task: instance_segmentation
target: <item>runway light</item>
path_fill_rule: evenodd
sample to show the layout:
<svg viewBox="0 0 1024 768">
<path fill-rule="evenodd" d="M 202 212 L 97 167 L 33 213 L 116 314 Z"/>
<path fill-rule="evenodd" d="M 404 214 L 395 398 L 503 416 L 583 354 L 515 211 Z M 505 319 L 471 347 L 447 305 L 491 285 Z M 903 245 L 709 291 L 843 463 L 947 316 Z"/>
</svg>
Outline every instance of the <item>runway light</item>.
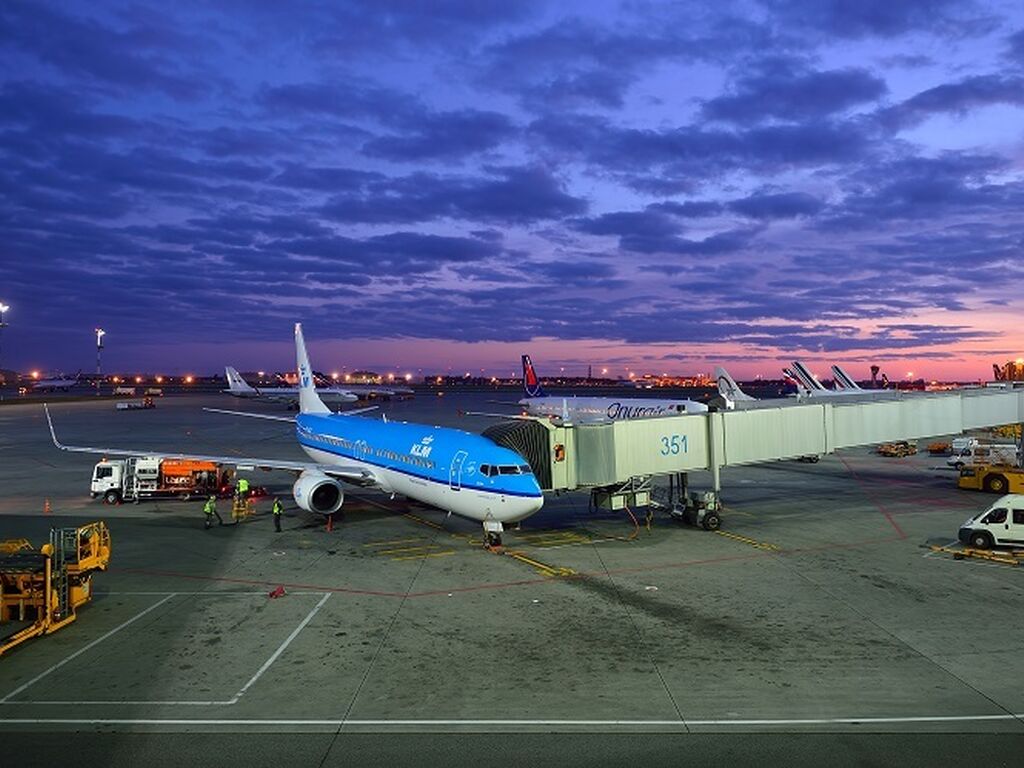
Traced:
<svg viewBox="0 0 1024 768">
<path fill-rule="evenodd" d="M 344 380 L 347 382 L 348 382 L 352 379 L 351 378 L 350 374 L 345 374 L 344 376 Z"/>
<path fill-rule="evenodd" d="M 265 371 L 261 370 L 259 371 L 258 372 L 258 376 L 262 378 L 265 374 Z"/>
<path fill-rule="evenodd" d="M 120 380 L 119 377 L 115 376 L 112 377 L 112 382 L 115 383 L 119 383 Z"/>
<path fill-rule="evenodd" d="M 138 376 L 136 376 L 135 379 L 135 383 L 138 384 L 142 383 L 142 377 Z"/>
<path fill-rule="evenodd" d="M 331 379 L 335 381 L 339 378 L 339 374 L 336 372 L 332 372 L 331 375 Z"/>
<path fill-rule="evenodd" d="M 191 375 L 187 375 L 183 381 L 187 384 L 192 384 L 194 380 L 193 376 Z"/>
<path fill-rule="evenodd" d="M 410 373 L 406 373 L 404 377 L 404 378 L 406 382 L 410 382 L 412 379 L 412 374 Z"/>
<path fill-rule="evenodd" d="M 38 380 L 40 375 L 38 370 L 34 370 L 31 372 L 31 376 L 34 380 Z"/>
<path fill-rule="evenodd" d="M 607 368 L 603 368 L 601 369 L 602 375 L 606 375 L 608 373 L 608 369 Z"/>
<path fill-rule="evenodd" d="M 912 373 L 914 372 L 907 372 L 906 377 L 907 378 L 912 378 L 914 374 Z"/>
<path fill-rule="evenodd" d="M 157 384 L 162 384 L 164 379 L 163 378 L 162 376 L 157 376 L 155 380 Z"/>
<path fill-rule="evenodd" d="M 388 375 L 388 380 L 390 381 L 394 381 L 394 374 L 390 373 Z"/>
</svg>

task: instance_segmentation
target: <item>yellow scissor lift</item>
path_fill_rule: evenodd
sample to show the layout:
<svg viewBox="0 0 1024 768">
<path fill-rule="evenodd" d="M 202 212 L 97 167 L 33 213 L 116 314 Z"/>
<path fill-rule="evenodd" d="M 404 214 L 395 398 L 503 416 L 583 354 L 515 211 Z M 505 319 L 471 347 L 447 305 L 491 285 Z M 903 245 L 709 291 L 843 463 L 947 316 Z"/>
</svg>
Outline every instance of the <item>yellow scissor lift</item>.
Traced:
<svg viewBox="0 0 1024 768">
<path fill-rule="evenodd" d="M 91 577 L 94 572 L 107 569 L 112 546 L 109 531 L 104 522 L 95 522 L 78 528 L 51 529 L 49 543 L 34 551 L 25 539 L 0 542 L 0 655 L 30 638 L 54 632 L 75 620 L 77 608 L 91 600 Z"/>
</svg>

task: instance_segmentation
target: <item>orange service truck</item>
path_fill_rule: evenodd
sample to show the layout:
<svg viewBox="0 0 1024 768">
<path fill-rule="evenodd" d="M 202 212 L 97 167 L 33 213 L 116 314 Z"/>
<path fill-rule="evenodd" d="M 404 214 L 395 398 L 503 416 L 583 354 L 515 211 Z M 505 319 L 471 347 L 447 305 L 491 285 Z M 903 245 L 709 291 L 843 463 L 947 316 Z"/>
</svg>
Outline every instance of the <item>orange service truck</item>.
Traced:
<svg viewBox="0 0 1024 768">
<path fill-rule="evenodd" d="M 179 459 L 162 459 L 158 457 L 145 458 L 104 459 L 95 465 L 92 477 L 90 491 L 93 498 L 102 497 L 107 504 L 115 504 L 124 501 L 138 502 L 148 498 L 179 498 L 186 500 L 198 495 L 222 495 L 229 492 L 234 470 L 216 462 Z"/>
</svg>

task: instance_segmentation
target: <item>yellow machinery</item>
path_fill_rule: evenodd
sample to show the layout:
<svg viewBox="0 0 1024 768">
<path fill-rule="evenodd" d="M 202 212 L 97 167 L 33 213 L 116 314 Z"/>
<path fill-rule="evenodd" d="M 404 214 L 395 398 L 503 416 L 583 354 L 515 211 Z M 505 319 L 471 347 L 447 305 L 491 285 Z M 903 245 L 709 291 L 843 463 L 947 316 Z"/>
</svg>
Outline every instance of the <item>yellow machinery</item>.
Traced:
<svg viewBox="0 0 1024 768">
<path fill-rule="evenodd" d="M 26 540 L 0 541 L 0 655 L 30 638 L 54 632 L 75 620 L 77 608 L 92 599 L 91 578 L 93 573 L 107 569 L 111 551 L 111 540 L 108 528 L 103 522 L 96 522 L 77 528 L 51 529 L 49 543 L 34 551 Z"/>
<path fill-rule="evenodd" d="M 984 490 L 993 493 L 1003 494 L 1010 493 L 1024 493 L 1024 469 L 1010 466 L 992 465 L 974 465 L 961 468 L 958 486 L 963 489 Z"/>
</svg>

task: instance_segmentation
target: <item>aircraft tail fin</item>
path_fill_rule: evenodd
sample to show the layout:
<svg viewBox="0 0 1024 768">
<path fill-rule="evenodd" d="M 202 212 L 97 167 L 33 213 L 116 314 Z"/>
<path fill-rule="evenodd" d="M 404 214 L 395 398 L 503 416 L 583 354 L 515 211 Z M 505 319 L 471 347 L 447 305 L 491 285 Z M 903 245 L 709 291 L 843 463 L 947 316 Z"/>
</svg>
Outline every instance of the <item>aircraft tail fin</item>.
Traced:
<svg viewBox="0 0 1024 768">
<path fill-rule="evenodd" d="M 526 396 L 529 398 L 546 396 L 537 376 L 529 355 L 522 355 L 523 384 Z"/>
<path fill-rule="evenodd" d="M 843 369 L 837 365 L 832 365 L 831 368 L 837 389 L 852 391 L 861 391 L 862 389 L 852 377 Z"/>
<path fill-rule="evenodd" d="M 719 394 L 727 401 L 733 402 L 740 401 L 753 401 L 756 399 L 742 391 L 739 386 L 733 378 L 724 368 L 719 366 L 715 369 Z"/>
<path fill-rule="evenodd" d="M 235 368 L 226 365 L 225 370 L 226 378 L 229 386 L 229 390 L 232 394 L 247 395 L 253 395 L 257 394 L 257 390 L 248 384 Z"/>
<path fill-rule="evenodd" d="M 794 361 L 791 366 L 791 370 L 795 374 L 798 381 L 810 392 L 816 392 L 827 390 L 808 368 L 801 361 Z"/>
<path fill-rule="evenodd" d="M 325 405 L 316 391 L 312 376 L 312 370 L 306 350 L 301 323 L 295 323 L 295 336 L 297 369 L 299 388 L 299 409 L 301 413 L 330 414 L 330 409 Z"/>
</svg>

